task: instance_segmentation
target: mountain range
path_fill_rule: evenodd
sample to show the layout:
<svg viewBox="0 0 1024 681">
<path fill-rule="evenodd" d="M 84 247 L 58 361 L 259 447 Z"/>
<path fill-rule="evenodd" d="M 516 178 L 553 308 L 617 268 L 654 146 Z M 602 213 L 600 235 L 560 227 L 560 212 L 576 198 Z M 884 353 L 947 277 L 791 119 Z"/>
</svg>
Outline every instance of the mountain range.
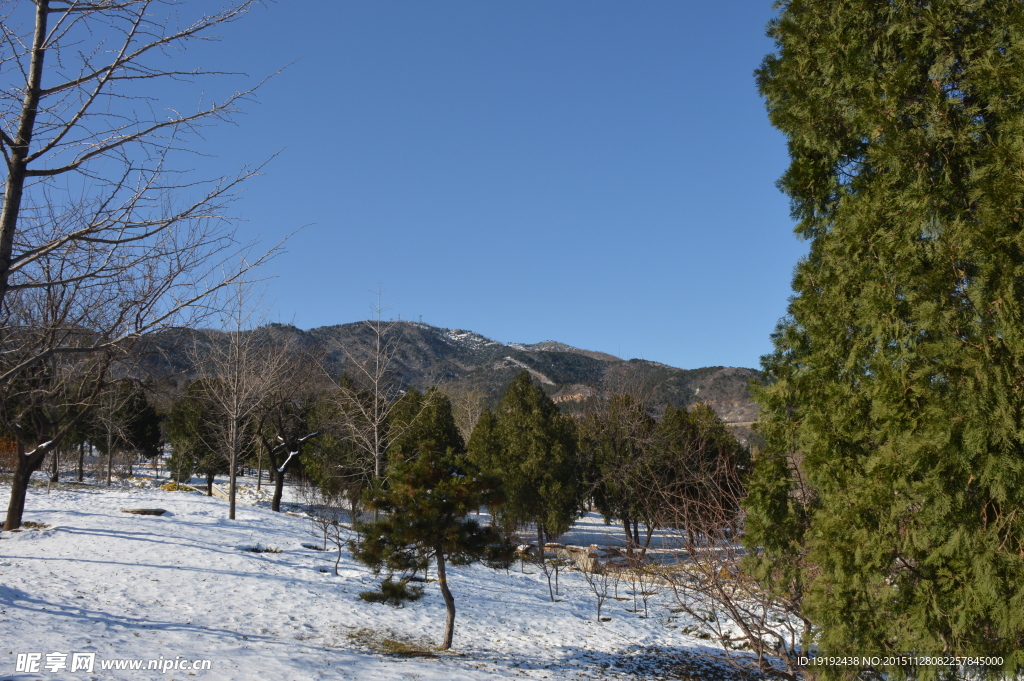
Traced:
<svg viewBox="0 0 1024 681">
<path fill-rule="evenodd" d="M 387 329 L 384 338 L 392 347 L 390 368 L 403 386 L 421 389 L 436 386 L 481 408 L 495 406 L 511 379 L 525 369 L 563 409 L 572 410 L 598 391 L 628 390 L 643 396 L 651 405 L 688 407 L 700 401 L 708 403 L 742 440 L 747 440 L 758 410 L 747 389 L 752 380 L 761 380 L 761 373 L 751 368 L 714 366 L 695 369 L 682 369 L 647 360 L 621 358 L 605 353 L 582 349 L 551 340 L 533 344 L 497 342 L 470 330 L 441 328 L 422 323 L 404 321 L 382 323 Z M 375 338 L 373 326 L 365 321 L 303 330 L 290 325 L 272 324 L 257 331 L 298 348 L 317 349 L 325 356 L 327 371 L 336 378 L 372 356 Z M 190 372 L 187 354 L 179 349 L 195 343 L 215 343 L 225 334 L 214 331 L 179 331 L 161 341 L 162 350 L 149 368 L 154 373 L 172 372 L 187 376 Z"/>
</svg>

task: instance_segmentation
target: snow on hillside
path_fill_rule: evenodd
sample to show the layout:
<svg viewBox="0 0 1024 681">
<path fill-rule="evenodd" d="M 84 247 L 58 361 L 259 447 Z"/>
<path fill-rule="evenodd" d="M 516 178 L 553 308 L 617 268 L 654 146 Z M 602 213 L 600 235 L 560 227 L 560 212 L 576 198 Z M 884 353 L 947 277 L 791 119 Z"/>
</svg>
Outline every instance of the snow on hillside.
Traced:
<svg viewBox="0 0 1024 681">
<path fill-rule="evenodd" d="M 501 346 L 502 344 L 485 337 L 477 333 L 460 329 L 437 329 L 441 337 L 451 342 L 464 345 L 473 349 L 479 349 L 492 346 Z"/>
<path fill-rule="evenodd" d="M 580 573 L 562 573 L 562 601 L 550 603 L 542 574 L 520 574 L 518 565 L 507 574 L 478 566 L 449 568 L 458 611 L 453 653 L 432 653 L 443 632 L 444 607 L 435 584 L 427 584 L 425 598 L 400 608 L 362 602 L 357 594 L 375 587 L 375 577 L 344 554 L 337 577 L 332 573 L 333 554 L 302 547 L 314 543 L 307 519 L 241 504 L 236 521 L 226 520 L 226 502 L 197 494 L 147 489 L 62 488 L 47 494 L 44 487 L 30 490 L 26 519 L 49 527 L 4 533 L 0 539 L 0 677 L 23 679 L 205 679 L 211 681 L 257 679 L 492 679 L 679 678 L 672 665 L 683 659 L 691 670 L 704 651 L 703 642 L 683 634 L 685 622 L 675 621 L 667 594 L 656 595 L 650 619 L 631 612 L 632 600 L 608 601 L 603 612 L 611 621 L 594 623 L 594 599 Z M 210 660 L 209 671 L 100 670 L 101 664 L 119 660 L 176 660 Z M 15 674 L 18 654 L 65 654 L 66 669 L 28 674 Z M 72 653 L 96 653 L 94 674 L 68 673 Z M 128 515 L 121 508 L 167 508 L 165 516 Z M 430 656 L 405 657 L 393 652 L 407 646 Z M 280 553 L 257 553 L 246 550 L 256 545 L 280 549 Z M 624 595 L 630 587 L 625 581 L 618 588 Z M 700 676 L 718 675 L 709 667 Z M 4 499 L 10 489 L 0 485 Z"/>
</svg>

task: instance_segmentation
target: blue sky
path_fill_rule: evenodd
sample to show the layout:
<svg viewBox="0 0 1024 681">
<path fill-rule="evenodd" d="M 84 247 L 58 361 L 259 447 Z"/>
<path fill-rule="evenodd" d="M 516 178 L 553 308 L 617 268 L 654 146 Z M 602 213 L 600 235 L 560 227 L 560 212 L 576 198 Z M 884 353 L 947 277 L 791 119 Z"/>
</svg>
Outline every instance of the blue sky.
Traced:
<svg viewBox="0 0 1024 681">
<path fill-rule="evenodd" d="M 205 130 L 198 170 L 222 172 L 278 154 L 235 205 L 243 233 L 269 244 L 305 225 L 268 269 L 272 318 L 307 328 L 364 319 L 379 282 L 391 316 L 472 330 L 504 342 L 560 341 L 581 347 L 688 368 L 712 365 L 756 366 L 789 295 L 792 268 L 807 248 L 793 236 L 787 201 L 773 185 L 788 163 L 784 140 L 768 123 L 751 74 L 772 46 L 763 30 L 772 13 L 770 1 L 674 2 L 351 2 L 344 0 L 280 1 L 222 29 L 222 40 L 187 55 L 210 68 L 243 71 L 255 79 L 291 64 L 267 83 L 234 124 Z M 208 98 L 245 84 L 243 79 L 204 82 Z"/>
</svg>

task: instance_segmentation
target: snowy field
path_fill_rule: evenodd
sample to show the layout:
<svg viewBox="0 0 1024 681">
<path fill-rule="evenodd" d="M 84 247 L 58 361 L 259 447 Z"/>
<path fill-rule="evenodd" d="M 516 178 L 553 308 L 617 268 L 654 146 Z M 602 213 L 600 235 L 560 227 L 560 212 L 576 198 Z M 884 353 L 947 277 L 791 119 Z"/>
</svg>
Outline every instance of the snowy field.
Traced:
<svg viewBox="0 0 1024 681">
<path fill-rule="evenodd" d="M 31 488 L 24 519 L 48 527 L 1 533 L 0 547 L 0 679 L 170 679 L 303 681 L 313 679 L 462 679 L 717 678 L 728 674 L 707 661 L 716 651 L 685 633 L 687 623 L 672 613 L 670 593 L 653 596 L 649 619 L 634 611 L 628 581 L 618 584 L 620 600 L 608 599 L 601 614 L 611 621 L 595 623 L 595 599 L 580 572 L 562 573 L 560 602 L 550 602 L 543 574 L 527 563 L 527 575 L 516 565 L 508 574 L 478 566 L 450 568 L 449 579 L 458 610 L 453 651 L 444 654 L 432 650 L 442 636 L 445 609 L 435 584 L 427 584 L 424 598 L 401 608 L 363 602 L 357 594 L 375 587 L 376 578 L 344 552 L 338 577 L 333 574 L 333 554 L 302 547 L 315 544 L 307 519 L 240 503 L 235 521 L 226 520 L 227 502 L 197 494 L 133 488 L 116 489 L 62 484 L 47 494 L 45 486 Z M 152 661 L 179 660 L 208 662 L 209 669 L 154 671 L 144 669 Z M 94 672 L 71 671 L 73 653 L 95 653 Z M 41 653 L 39 672 L 17 671 L 18 654 Z M 167 508 L 164 516 L 130 516 L 121 508 Z M 142 662 L 143 670 L 100 668 L 121 660 Z M 280 553 L 246 551 L 255 545 L 280 549 Z M 611 532 L 613 528 L 583 527 L 581 533 Z M 44 668 L 51 653 L 57 654 L 52 671 Z M 5 504 L 10 488 L 0 484 L 0 495 Z"/>
</svg>

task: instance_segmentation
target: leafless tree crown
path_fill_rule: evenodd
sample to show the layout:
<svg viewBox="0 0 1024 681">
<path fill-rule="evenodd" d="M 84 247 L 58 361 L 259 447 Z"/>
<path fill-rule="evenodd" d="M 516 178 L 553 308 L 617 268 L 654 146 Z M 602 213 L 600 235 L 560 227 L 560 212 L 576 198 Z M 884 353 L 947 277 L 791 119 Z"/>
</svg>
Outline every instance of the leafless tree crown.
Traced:
<svg viewBox="0 0 1024 681">
<path fill-rule="evenodd" d="M 233 176 L 203 181 L 189 173 L 182 154 L 201 151 L 199 129 L 230 116 L 253 89 L 232 92 L 218 102 L 194 102 L 186 109 L 159 96 L 174 81 L 190 81 L 217 73 L 199 68 L 181 69 L 178 65 L 190 43 L 213 39 L 213 30 L 246 14 L 252 2 L 239 2 L 185 24 L 178 23 L 176 2 L 152 0 L 35 0 L 31 2 L 5 2 L 0 10 L 0 152 L 3 156 L 3 203 L 0 209 L 0 328 L 3 332 L 0 385 L 49 355 L 96 351 L 166 325 L 188 323 L 206 311 L 202 303 L 210 291 L 244 274 L 222 275 L 229 254 L 238 250 L 225 210 L 242 181 L 257 172 L 247 168 Z"/>
</svg>

